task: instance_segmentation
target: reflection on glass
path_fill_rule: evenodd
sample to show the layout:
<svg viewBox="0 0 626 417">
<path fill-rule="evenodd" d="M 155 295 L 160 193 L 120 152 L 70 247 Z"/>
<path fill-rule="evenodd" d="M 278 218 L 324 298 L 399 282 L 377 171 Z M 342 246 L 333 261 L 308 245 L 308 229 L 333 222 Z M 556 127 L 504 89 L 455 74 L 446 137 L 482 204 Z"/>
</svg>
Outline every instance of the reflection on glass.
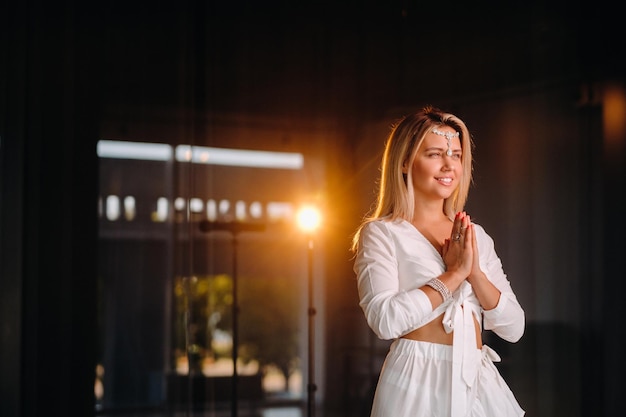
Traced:
<svg viewBox="0 0 626 417">
<path fill-rule="evenodd" d="M 253 150 L 231 149 L 196 146 L 184 145 L 178 145 L 175 151 L 177 161 L 182 162 L 190 162 L 201 164 L 232 166 L 264 168 L 285 169 L 298 170 L 302 169 L 304 164 L 303 155 L 299 153 L 280 152 L 276 152 Z"/>
<path fill-rule="evenodd" d="M 262 217 L 263 213 L 263 208 L 261 203 L 257 201 L 250 203 L 250 209 L 249 207 L 250 214 L 254 219 L 258 219 Z"/>
<path fill-rule="evenodd" d="M 123 201 L 124 207 L 124 216 L 127 221 L 132 221 L 135 217 L 136 213 L 136 209 L 135 198 L 132 196 L 126 196 Z"/>
<path fill-rule="evenodd" d="M 217 205 L 215 200 L 213 199 L 209 199 L 206 206 L 207 212 L 207 219 L 210 221 L 215 221 L 217 218 Z"/>
<path fill-rule="evenodd" d="M 235 368 L 241 377 L 239 394 L 244 402 L 250 393 L 248 383 L 254 383 L 265 399 L 273 395 L 299 403 L 303 392 L 300 352 L 303 317 L 302 304 L 303 284 L 299 250 L 282 228 L 293 220 L 297 187 L 302 186 L 301 154 L 238 152 L 221 154 L 221 165 L 213 154 L 202 148 L 176 148 L 171 145 L 101 141 L 98 146 L 100 168 L 99 223 L 99 350 L 94 385 L 95 406 L 103 415 L 131 407 L 186 407 L 190 404 L 208 407 L 224 406 L 231 392 L 229 379 Z M 202 220 L 217 222 L 247 222 L 268 225 L 268 232 L 249 240 L 243 238 L 238 283 L 238 326 L 233 326 L 233 285 L 229 261 L 232 247 L 222 234 L 203 235 L 195 226 Z M 204 387 L 200 394 L 188 395 L 189 380 Z M 258 156 L 278 157 L 262 163 L 270 165 L 258 170 Z M 237 328 L 237 355 L 233 355 L 233 327 Z M 197 165 L 192 168 L 182 157 Z"/>
<path fill-rule="evenodd" d="M 167 220 L 168 212 L 168 206 L 169 206 L 167 198 L 161 197 L 157 199 L 156 211 L 152 213 L 152 220 L 155 222 L 164 222 Z"/>
<path fill-rule="evenodd" d="M 260 279 L 248 278 L 240 286 L 240 297 L 242 308 L 240 318 L 240 342 L 237 367 L 238 375 L 250 375 L 261 374 L 264 390 L 299 395 L 301 390 L 301 375 L 300 371 L 297 292 L 297 284 L 286 278 Z M 232 326 L 233 278 L 223 274 L 210 276 L 178 277 L 174 280 L 174 316 L 172 346 L 174 372 L 180 375 L 228 376 L 233 374 L 232 351 L 233 343 Z"/>
<path fill-rule="evenodd" d="M 190 208 L 191 212 L 196 213 L 201 213 L 203 210 L 203 201 L 199 198 L 191 198 L 190 201 Z"/>
<path fill-rule="evenodd" d="M 106 216 L 108 220 L 113 221 L 117 220 L 120 215 L 120 201 L 118 196 L 114 195 L 109 195 L 106 200 Z"/>
</svg>

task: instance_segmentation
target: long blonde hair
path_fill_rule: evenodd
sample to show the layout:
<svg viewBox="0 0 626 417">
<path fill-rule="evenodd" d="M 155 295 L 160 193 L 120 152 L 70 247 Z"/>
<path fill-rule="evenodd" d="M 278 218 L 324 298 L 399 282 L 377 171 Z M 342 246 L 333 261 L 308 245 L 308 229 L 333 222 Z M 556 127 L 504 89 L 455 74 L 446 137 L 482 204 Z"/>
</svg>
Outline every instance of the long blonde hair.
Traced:
<svg viewBox="0 0 626 417">
<path fill-rule="evenodd" d="M 415 202 L 410 168 L 407 174 L 403 173 L 403 166 L 412 166 L 415 157 L 426 135 L 434 128 L 448 126 L 459 132 L 459 137 L 462 149 L 462 175 L 458 186 L 453 192 L 451 196 L 444 200 L 443 211 L 446 216 L 452 219 L 457 211 L 462 211 L 466 203 L 472 179 L 472 151 L 473 143 L 469 132 L 464 122 L 456 116 L 431 106 L 427 106 L 415 113 L 404 116 L 393 126 L 387 140 L 382 160 L 378 196 L 375 208 L 371 214 L 364 219 L 353 237 L 352 250 L 356 251 L 359 242 L 360 232 L 366 223 L 386 216 L 391 220 L 401 219 L 411 221 L 413 216 Z"/>
</svg>

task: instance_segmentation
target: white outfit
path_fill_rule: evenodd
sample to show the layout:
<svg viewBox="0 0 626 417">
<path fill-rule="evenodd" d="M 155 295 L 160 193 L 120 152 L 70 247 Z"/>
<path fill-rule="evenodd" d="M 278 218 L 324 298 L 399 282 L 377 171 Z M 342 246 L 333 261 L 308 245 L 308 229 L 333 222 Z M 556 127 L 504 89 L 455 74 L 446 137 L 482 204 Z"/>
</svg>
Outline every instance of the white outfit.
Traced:
<svg viewBox="0 0 626 417">
<path fill-rule="evenodd" d="M 372 417 L 434 416 L 451 417 L 496 417 L 523 416 L 524 412 L 493 364 L 501 358 L 487 346 L 478 351 L 472 314 L 485 330 L 491 330 L 506 341 L 515 342 L 521 338 L 525 324 L 524 313 L 513 292 L 495 250 L 493 241 L 479 224 L 475 226 L 481 269 L 501 293 L 498 305 L 490 310 L 483 310 L 469 282 L 465 281 L 453 294 L 453 298 L 434 309 L 428 297 L 420 288 L 428 281 L 445 273 L 445 263 L 436 248 L 409 222 L 402 220 L 392 221 L 380 219 L 368 223 L 362 228 L 354 268 L 357 278 L 360 304 L 369 325 L 380 339 L 395 339 L 381 371 L 372 408 Z M 430 322 L 444 313 L 443 325 L 447 333 L 454 332 L 452 346 L 398 338 Z"/>
</svg>

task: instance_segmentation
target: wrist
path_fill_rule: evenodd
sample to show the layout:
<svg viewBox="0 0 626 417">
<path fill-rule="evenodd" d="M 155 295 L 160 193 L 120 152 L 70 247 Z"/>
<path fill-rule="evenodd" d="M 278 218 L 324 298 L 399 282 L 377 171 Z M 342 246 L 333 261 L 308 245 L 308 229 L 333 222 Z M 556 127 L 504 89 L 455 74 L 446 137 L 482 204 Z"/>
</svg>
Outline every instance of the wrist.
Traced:
<svg viewBox="0 0 626 417">
<path fill-rule="evenodd" d="M 441 281 L 452 291 L 456 290 L 461 283 L 465 280 L 467 276 L 463 274 L 457 270 L 458 271 L 447 271 L 437 278 Z"/>
<path fill-rule="evenodd" d="M 485 274 L 481 271 L 479 269 L 479 271 L 471 273 L 468 277 L 467 280 L 472 284 L 477 282 L 481 280 L 486 280 L 487 278 Z"/>
<path fill-rule="evenodd" d="M 430 287 L 439 293 L 442 299 L 442 302 L 446 302 L 448 299 L 452 298 L 452 293 L 449 289 L 444 282 L 437 278 L 432 278 L 434 279 L 429 280 L 425 285 Z"/>
</svg>

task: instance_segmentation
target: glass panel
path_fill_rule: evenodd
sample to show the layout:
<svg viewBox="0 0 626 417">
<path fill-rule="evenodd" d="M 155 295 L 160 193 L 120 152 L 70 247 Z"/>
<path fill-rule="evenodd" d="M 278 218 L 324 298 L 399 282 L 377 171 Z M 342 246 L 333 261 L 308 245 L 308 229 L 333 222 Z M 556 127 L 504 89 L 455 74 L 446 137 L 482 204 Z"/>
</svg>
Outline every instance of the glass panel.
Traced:
<svg viewBox="0 0 626 417">
<path fill-rule="evenodd" d="M 103 411 L 115 409 L 156 407 L 163 404 L 164 372 L 170 365 L 166 342 L 169 338 L 169 297 L 173 264 L 171 260 L 173 224 L 168 215 L 167 202 L 172 200 L 172 162 L 167 159 L 172 152 L 169 145 L 103 141 L 98 144 L 100 180 L 100 199 L 103 203 L 99 223 L 98 267 L 99 287 L 99 356 L 95 389 L 98 409 Z"/>
<path fill-rule="evenodd" d="M 100 349 L 95 388 L 98 414 L 121 413 L 126 409 L 143 410 L 148 414 L 155 410 L 226 410 L 230 407 L 259 407 L 275 399 L 301 406 L 304 396 L 306 340 L 306 239 L 294 225 L 302 174 L 301 155 L 262 152 L 257 162 L 254 152 L 218 152 L 213 148 L 200 148 L 182 145 L 173 150 L 169 145 L 131 142 L 103 141 L 98 146 L 100 159 L 99 296 Z M 210 164 L 213 153 L 220 157 L 217 164 Z M 279 165 L 272 167 L 272 155 Z"/>
</svg>

